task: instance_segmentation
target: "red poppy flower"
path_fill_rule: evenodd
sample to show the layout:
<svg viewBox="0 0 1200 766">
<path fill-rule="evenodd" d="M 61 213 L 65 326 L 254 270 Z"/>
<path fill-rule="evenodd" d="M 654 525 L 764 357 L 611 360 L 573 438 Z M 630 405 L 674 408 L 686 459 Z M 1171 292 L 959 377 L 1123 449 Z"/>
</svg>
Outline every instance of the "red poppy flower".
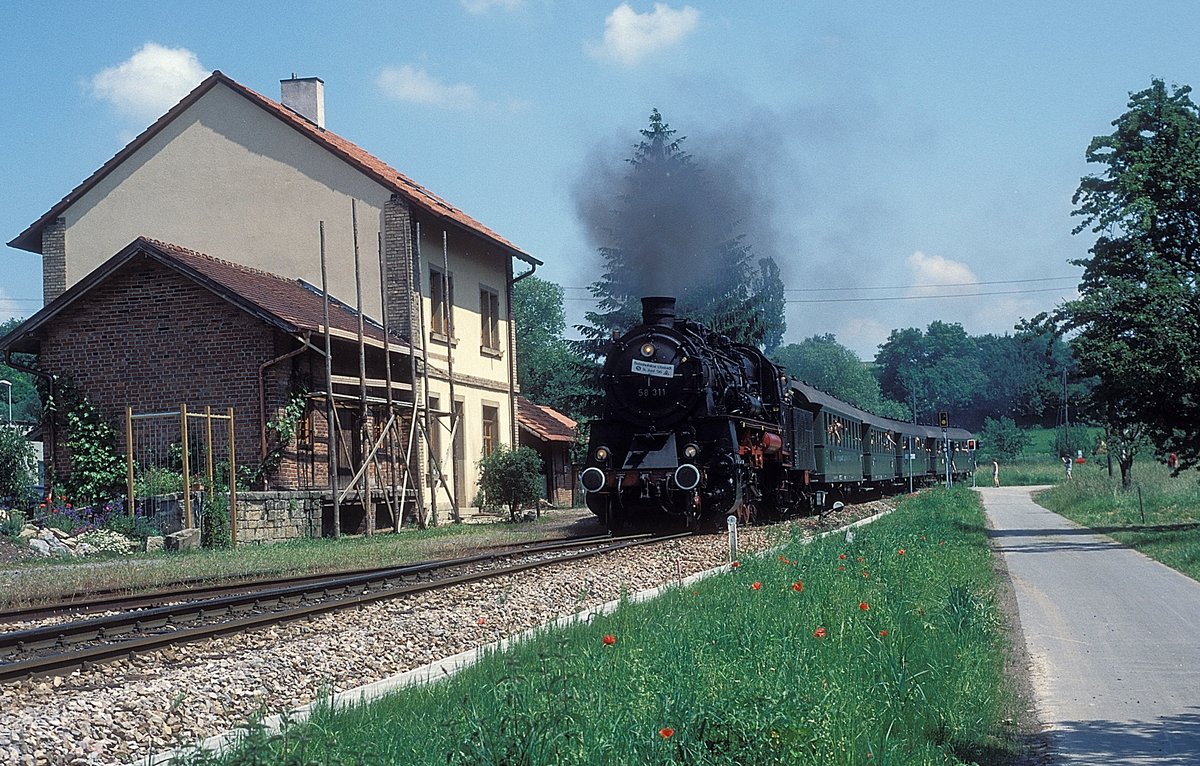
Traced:
<svg viewBox="0 0 1200 766">
<path fill-rule="evenodd" d="M 779 560 L 784 563 L 790 563 L 788 557 L 786 556 L 779 556 Z"/>
<path fill-rule="evenodd" d="M 838 559 L 841 560 L 845 560 L 847 557 L 847 555 L 843 553 L 844 554 L 839 554 Z"/>
<path fill-rule="evenodd" d="M 898 550 L 898 555 L 902 555 L 901 556 L 905 555 L 906 551 L 906 550 L 902 548 Z"/>
<path fill-rule="evenodd" d="M 617 641 L 616 636 L 611 634 L 607 634 L 603 636 L 602 641 L 604 645 L 609 646 L 614 645 Z"/>
<path fill-rule="evenodd" d="M 761 582 L 756 581 L 750 586 L 752 590 L 760 590 L 762 586 Z"/>
<path fill-rule="evenodd" d="M 480 617 L 477 621 L 478 626 L 479 625 L 483 625 L 487 622 L 485 617 Z"/>
<path fill-rule="evenodd" d="M 860 556 L 856 559 L 858 563 L 862 563 L 864 560 L 864 558 Z"/>
<path fill-rule="evenodd" d="M 888 631 L 885 629 L 879 631 L 880 638 L 881 637 L 885 637 L 888 635 Z"/>
<path fill-rule="evenodd" d="M 862 611 L 868 611 L 870 608 L 869 603 L 864 601 L 859 603 L 859 609 Z"/>
<path fill-rule="evenodd" d="M 665 727 L 660 729 L 658 733 L 665 739 L 667 739 L 673 736 L 675 732 L 674 728 L 669 727 Z"/>
<path fill-rule="evenodd" d="M 692 593 L 693 596 L 698 596 L 699 594 L 699 592 L 694 590 Z"/>
<path fill-rule="evenodd" d="M 827 635 L 826 628 L 822 626 L 817 628 L 813 633 L 814 637 L 820 639 L 824 639 Z"/>
<path fill-rule="evenodd" d="M 871 577 L 870 576 L 869 572 L 865 571 L 862 574 L 865 579 L 869 579 Z"/>
<path fill-rule="evenodd" d="M 846 568 L 843 566 L 839 566 L 837 569 L 837 571 L 845 571 Z"/>
<path fill-rule="evenodd" d="M 798 592 L 802 592 L 804 588 L 803 582 L 797 581 L 792 584 L 791 587 L 792 590 Z"/>
<path fill-rule="evenodd" d="M 732 567 L 730 568 L 735 568 L 740 567 L 740 562 L 736 560 L 731 562 L 730 566 Z"/>
</svg>

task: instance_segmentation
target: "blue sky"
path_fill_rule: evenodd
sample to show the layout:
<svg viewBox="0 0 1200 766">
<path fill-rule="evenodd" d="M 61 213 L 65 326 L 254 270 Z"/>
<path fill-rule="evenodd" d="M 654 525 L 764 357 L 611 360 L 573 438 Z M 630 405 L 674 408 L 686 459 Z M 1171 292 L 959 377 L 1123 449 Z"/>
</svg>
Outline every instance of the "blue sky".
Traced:
<svg viewBox="0 0 1200 766">
<path fill-rule="evenodd" d="M 573 2 L 550 0 L 429 0 L 425 2 L 125 2 L 0 3 L 4 155 L 0 170 L 0 242 L 12 239 L 215 68 L 269 97 L 278 98 L 278 80 L 293 73 L 325 80 L 327 127 L 378 156 L 545 262 L 538 274 L 567 287 L 568 320 L 578 321 L 599 263 L 576 214 L 574 192 L 599 167 L 619 167 L 657 107 L 696 159 L 736 156 L 763 199 L 745 232 L 756 252 L 776 257 L 788 288 L 787 342 L 827 332 L 868 359 L 893 327 L 923 327 L 935 319 L 961 323 L 973 334 L 1010 331 L 1015 323 L 1070 298 L 1079 270 L 1066 262 L 1085 254 L 1093 235 L 1072 236 L 1071 197 L 1087 167 L 1083 151 L 1154 77 L 1181 84 L 1200 84 L 1200 25 L 1192 2 L 743 2 Z M 0 275 L 0 317 L 28 315 L 40 307 L 40 257 L 5 247 Z"/>
</svg>

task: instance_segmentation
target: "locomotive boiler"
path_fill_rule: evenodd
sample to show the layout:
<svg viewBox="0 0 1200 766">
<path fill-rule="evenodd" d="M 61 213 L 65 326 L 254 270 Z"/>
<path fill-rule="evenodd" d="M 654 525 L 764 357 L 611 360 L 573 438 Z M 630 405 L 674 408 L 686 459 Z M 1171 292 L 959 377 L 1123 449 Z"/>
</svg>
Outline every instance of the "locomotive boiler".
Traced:
<svg viewBox="0 0 1200 766">
<path fill-rule="evenodd" d="M 733 514 L 743 523 L 799 512 L 813 512 L 856 491 L 899 485 L 904 477 L 901 449 L 922 451 L 919 483 L 926 483 L 941 446 L 930 427 L 878 418 L 790 378 L 757 348 L 736 343 L 694 321 L 676 316 L 674 297 L 643 297 L 643 321 L 611 344 L 601 372 L 604 401 L 601 418 L 591 423 L 588 454 L 579 478 L 589 509 L 612 529 L 673 518 L 689 528 L 714 526 Z M 945 437 L 947 464 L 953 463 L 950 447 L 964 450 L 969 433 L 956 428 Z"/>
</svg>

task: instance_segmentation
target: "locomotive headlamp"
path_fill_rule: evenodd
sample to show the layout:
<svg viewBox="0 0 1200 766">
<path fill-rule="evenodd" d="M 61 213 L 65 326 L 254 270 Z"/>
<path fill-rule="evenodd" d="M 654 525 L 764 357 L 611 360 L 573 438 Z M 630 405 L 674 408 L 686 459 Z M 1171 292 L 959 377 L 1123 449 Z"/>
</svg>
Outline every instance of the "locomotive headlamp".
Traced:
<svg viewBox="0 0 1200 766">
<path fill-rule="evenodd" d="M 642 345 L 640 350 L 642 355 L 648 358 L 654 356 L 656 350 L 654 344 L 647 342 Z"/>
<path fill-rule="evenodd" d="M 606 477 L 602 470 L 595 467 L 588 467 L 580 474 L 580 484 L 586 492 L 591 493 L 600 491 L 604 486 L 606 482 Z"/>
<path fill-rule="evenodd" d="M 594 459 L 599 462 L 602 462 L 607 460 L 610 454 L 609 448 L 602 446 L 596 448 L 593 454 Z"/>
<path fill-rule="evenodd" d="M 693 459 L 697 456 L 699 450 L 697 445 L 693 444 L 689 444 L 685 446 L 683 453 L 686 458 Z"/>
</svg>

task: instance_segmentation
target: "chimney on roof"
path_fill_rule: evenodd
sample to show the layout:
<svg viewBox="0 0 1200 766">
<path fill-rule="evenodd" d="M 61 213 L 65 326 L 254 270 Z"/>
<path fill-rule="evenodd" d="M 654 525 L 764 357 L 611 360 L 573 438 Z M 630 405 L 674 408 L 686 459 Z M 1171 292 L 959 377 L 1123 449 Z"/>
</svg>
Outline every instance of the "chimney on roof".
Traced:
<svg viewBox="0 0 1200 766">
<path fill-rule="evenodd" d="M 323 130 L 325 126 L 324 91 L 324 83 L 320 78 L 314 77 L 299 78 L 293 73 L 290 79 L 281 80 L 281 103 Z"/>
</svg>

